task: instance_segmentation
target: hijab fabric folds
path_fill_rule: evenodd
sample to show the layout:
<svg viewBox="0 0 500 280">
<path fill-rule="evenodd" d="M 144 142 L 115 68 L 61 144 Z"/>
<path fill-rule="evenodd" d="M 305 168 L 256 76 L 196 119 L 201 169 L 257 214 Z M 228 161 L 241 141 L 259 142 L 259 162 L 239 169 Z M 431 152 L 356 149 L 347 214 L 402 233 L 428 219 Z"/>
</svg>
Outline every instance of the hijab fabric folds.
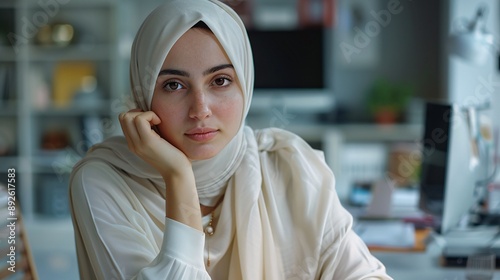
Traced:
<svg viewBox="0 0 500 280">
<path fill-rule="evenodd" d="M 253 91 L 254 70 L 251 50 L 245 27 L 237 14 L 223 3 L 210 0 L 171 0 L 154 10 L 142 24 L 132 46 L 130 72 L 131 83 L 134 99 L 138 108 L 145 111 L 150 109 L 156 79 L 166 56 L 176 41 L 188 30 L 200 21 L 204 22 L 214 34 L 224 49 L 234 67 L 240 85 L 244 95 L 244 110 L 239 132 L 218 155 L 208 160 L 194 161 L 193 166 L 200 202 L 205 205 L 213 205 L 225 194 L 221 214 L 217 228 L 217 234 L 224 235 L 211 245 L 212 266 L 217 266 L 217 261 L 230 250 L 229 279 L 243 279 L 247 280 L 270 279 L 276 280 L 283 279 L 282 267 L 278 251 L 275 245 L 262 191 L 262 178 L 256 139 L 252 131 L 244 126 L 244 120 L 248 112 Z M 104 161 L 133 178 L 138 178 L 136 188 L 145 182 L 150 182 L 155 185 L 165 187 L 161 176 L 151 167 L 130 151 L 123 137 L 113 137 L 92 148 L 83 160 L 74 167 L 73 174 L 87 162 L 93 160 Z M 134 180 L 127 180 L 131 185 Z"/>
</svg>

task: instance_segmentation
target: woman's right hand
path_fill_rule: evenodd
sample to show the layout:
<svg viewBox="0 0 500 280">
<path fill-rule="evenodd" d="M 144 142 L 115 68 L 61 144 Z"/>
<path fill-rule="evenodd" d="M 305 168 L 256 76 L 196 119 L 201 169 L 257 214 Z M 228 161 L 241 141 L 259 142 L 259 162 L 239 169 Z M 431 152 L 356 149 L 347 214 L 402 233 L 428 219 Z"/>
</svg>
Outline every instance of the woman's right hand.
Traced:
<svg viewBox="0 0 500 280">
<path fill-rule="evenodd" d="M 130 150 L 154 167 L 164 177 L 175 175 L 181 175 L 188 171 L 192 172 L 191 163 L 184 153 L 171 144 L 160 136 L 152 127 L 161 123 L 160 119 L 154 112 L 150 111 L 145 112 L 139 109 L 133 109 L 119 115 L 119 120 Z"/>
<path fill-rule="evenodd" d="M 147 162 L 159 172 L 164 179 L 166 186 L 166 216 L 169 218 L 185 224 L 198 230 L 202 231 L 201 223 L 200 206 L 193 172 L 191 163 L 185 154 L 160 136 L 152 127 L 159 124 L 161 120 L 154 112 L 150 111 L 145 112 L 139 109 L 134 109 L 125 113 L 121 113 L 119 117 L 120 123 L 130 150 Z"/>
</svg>

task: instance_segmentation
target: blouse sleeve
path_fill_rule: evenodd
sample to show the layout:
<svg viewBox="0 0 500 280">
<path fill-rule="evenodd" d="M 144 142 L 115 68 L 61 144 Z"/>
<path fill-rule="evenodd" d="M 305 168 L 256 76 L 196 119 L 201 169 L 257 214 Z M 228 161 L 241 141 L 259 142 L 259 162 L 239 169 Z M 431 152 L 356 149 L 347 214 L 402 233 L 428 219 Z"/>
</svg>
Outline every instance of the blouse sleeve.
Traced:
<svg viewBox="0 0 500 280">
<path fill-rule="evenodd" d="M 162 245 L 159 249 L 144 218 L 132 205 L 130 194 L 117 191 L 117 184 L 125 184 L 122 178 L 115 174 L 112 168 L 102 163 L 91 163 L 81 168 L 73 174 L 70 189 L 73 219 L 77 244 L 80 271 L 85 270 L 94 272 L 80 274 L 85 275 L 95 275 L 87 278 L 108 279 L 170 279 L 193 280 L 209 280 L 210 277 L 206 271 L 203 262 L 204 233 L 176 221 L 165 218 L 165 228 Z"/>
<path fill-rule="evenodd" d="M 210 278 L 204 268 L 203 260 L 203 256 L 194 257 L 203 252 L 204 242 L 204 234 L 188 226 L 166 217 L 166 229 L 160 253 L 158 255 L 152 263 L 141 270 L 135 279 L 179 279 L 186 280 L 190 279 L 209 280 Z M 201 263 L 198 262 L 201 258 Z"/>
</svg>

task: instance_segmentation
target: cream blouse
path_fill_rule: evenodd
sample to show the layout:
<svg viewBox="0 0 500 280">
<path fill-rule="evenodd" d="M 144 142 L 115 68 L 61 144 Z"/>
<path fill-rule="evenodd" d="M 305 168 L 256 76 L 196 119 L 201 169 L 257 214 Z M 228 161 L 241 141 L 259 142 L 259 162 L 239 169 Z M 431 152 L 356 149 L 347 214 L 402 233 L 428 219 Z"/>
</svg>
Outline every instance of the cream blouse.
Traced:
<svg viewBox="0 0 500 280">
<path fill-rule="evenodd" d="M 352 217 L 340 204 L 334 186 L 333 175 L 320 154 L 311 148 L 298 136 L 280 129 L 266 129 L 253 132 L 246 128 L 245 135 L 253 139 L 257 146 L 261 169 L 262 181 L 258 205 L 262 219 L 268 225 L 262 227 L 265 232 L 262 236 L 271 236 L 273 240 L 261 240 L 265 246 L 271 244 L 277 254 L 270 260 L 263 260 L 259 257 L 237 258 L 240 263 L 234 266 L 235 255 L 245 255 L 238 240 L 253 232 L 253 228 L 245 228 L 246 221 L 234 221 L 235 203 L 239 185 L 229 180 L 222 203 L 216 208 L 214 222 L 215 234 L 211 236 L 165 217 L 165 186 L 146 178 L 140 178 L 104 160 L 89 160 L 74 171 L 70 185 L 70 196 L 81 279 L 169 279 L 188 280 L 229 279 L 233 280 L 246 279 L 244 275 L 252 275 L 247 270 L 262 271 L 262 262 L 275 262 L 280 272 L 279 279 L 393 279 L 386 274 L 384 265 L 370 254 L 365 244 L 352 230 Z M 208 253 L 212 264 L 205 268 Z M 261 279 L 276 279 L 263 275 L 259 275 Z"/>
</svg>

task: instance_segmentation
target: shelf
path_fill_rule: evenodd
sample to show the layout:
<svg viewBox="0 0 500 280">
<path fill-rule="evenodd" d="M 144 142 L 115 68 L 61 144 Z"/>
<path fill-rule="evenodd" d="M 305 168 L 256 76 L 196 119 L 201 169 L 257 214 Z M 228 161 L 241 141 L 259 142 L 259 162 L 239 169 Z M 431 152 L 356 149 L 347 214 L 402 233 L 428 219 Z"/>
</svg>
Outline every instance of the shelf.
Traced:
<svg viewBox="0 0 500 280">
<path fill-rule="evenodd" d="M 60 150 L 48 151 L 38 150 L 32 159 L 33 168 L 33 172 L 39 174 L 56 174 L 54 175 L 69 174 L 73 166 L 81 157 L 72 147 L 68 147 Z M 82 155 L 86 151 L 81 151 Z"/>
<path fill-rule="evenodd" d="M 56 228 L 59 221 L 42 218 L 39 214 L 37 206 L 44 201 L 43 195 L 37 193 L 40 186 L 46 187 L 48 192 L 57 191 L 55 186 L 62 179 L 67 179 L 74 164 L 85 152 L 91 142 L 89 129 L 100 129 L 106 134 L 107 119 L 114 115 L 112 102 L 119 99 L 118 93 L 123 84 L 128 85 L 128 73 L 118 71 L 126 60 L 118 54 L 118 39 L 128 32 L 127 26 L 122 23 L 130 19 L 119 18 L 118 11 L 131 3 L 114 0 L 72 0 L 60 1 L 16 0 L 0 0 L 0 25 L 3 31 L 0 40 L 0 74 L 5 79 L 1 79 L 0 88 L 8 81 L 9 90 L 0 92 L 0 137 L 11 136 L 13 141 L 4 141 L 13 147 L 4 157 L 0 156 L 0 174 L 13 165 L 22 177 L 22 188 L 18 188 L 20 200 L 27 202 L 22 209 L 26 218 L 40 228 Z M 37 33 L 44 24 L 50 25 L 57 22 L 71 24 L 74 29 L 74 40 L 67 46 L 43 45 L 38 43 Z M 92 99 L 93 95 L 81 96 L 76 92 L 85 85 L 82 78 L 91 74 L 98 80 L 97 89 L 100 93 L 99 98 Z M 41 150 L 44 141 L 54 141 L 54 147 L 65 146 L 68 143 L 56 144 L 60 139 L 69 142 L 69 146 L 56 151 L 47 151 Z M 81 71 L 84 64 L 92 65 L 92 71 L 72 72 L 61 66 L 70 64 Z M 10 33 L 21 36 L 16 46 L 11 46 L 9 40 L 5 35 Z M 47 133 L 56 130 L 55 140 L 46 140 Z M 57 139 L 59 130 L 68 134 L 66 138 Z M 58 76 L 57 69 L 68 75 Z M 8 69 L 7 79 L 3 74 L 3 69 Z M 67 96 L 59 92 L 75 92 Z M 68 107 L 55 107 L 66 103 Z M 64 228 L 68 225 L 67 221 L 61 224 Z M 40 89 L 37 95 L 33 93 L 35 89 Z"/>
<path fill-rule="evenodd" d="M 109 101 L 103 101 L 98 104 L 93 106 L 73 106 L 61 108 L 54 107 L 50 107 L 45 109 L 34 109 L 33 114 L 39 117 L 48 116 L 46 117 L 59 116 L 78 117 L 83 116 L 96 115 L 94 114 L 103 115 L 110 115 Z"/>
<path fill-rule="evenodd" d="M 350 124 L 346 125 L 333 126 L 333 128 L 339 129 L 342 133 L 345 140 L 363 142 L 367 141 L 372 142 L 393 142 L 404 141 L 416 142 L 421 140 L 423 126 L 419 124 L 399 124 L 389 125 L 367 124 Z"/>
<path fill-rule="evenodd" d="M 314 141 L 323 141 L 323 137 L 326 133 L 333 132 L 339 132 L 345 141 L 373 142 L 412 141 L 419 140 L 422 135 L 422 125 L 416 124 L 399 124 L 389 125 L 367 124 L 359 124 L 355 123 L 351 124 L 321 123 L 317 123 L 313 121 L 302 122 L 299 120 L 290 119 L 292 120 L 281 128 L 288 130 L 302 136 L 305 140 Z M 272 126 L 274 115 L 267 118 L 251 117 L 247 118 L 247 124 L 254 129 L 266 128 Z"/>
<path fill-rule="evenodd" d="M 79 60 L 107 61 L 113 59 L 113 53 L 115 53 L 111 45 L 101 44 L 92 45 L 90 44 L 85 44 L 81 45 L 77 45 L 64 47 L 34 46 L 29 46 L 29 52 L 30 60 L 42 62 L 58 61 Z"/>
<path fill-rule="evenodd" d="M 120 101 L 122 90 L 130 82 L 126 68 L 128 57 L 119 54 L 118 43 L 135 28 L 136 14 L 132 14 L 130 1 L 106 0 L 0 0 L 0 88 L 7 88 L 0 92 L 0 148 L 4 154 L 0 159 L 0 177 L 5 179 L 9 168 L 16 168 L 16 193 L 35 256 L 42 271 L 47 272 L 52 263 L 50 257 L 63 251 L 67 253 L 58 256 L 72 256 L 71 265 L 73 269 L 76 264 L 73 228 L 69 210 L 61 209 L 67 201 L 68 180 L 74 164 L 85 154 L 86 150 L 100 135 L 96 131 L 102 132 L 104 137 L 120 125 L 114 124 L 107 126 L 109 119 L 117 115 L 113 102 Z M 56 23 L 67 23 L 73 26 L 74 35 L 69 46 L 42 45 L 37 42 L 44 41 L 39 32 L 45 24 L 50 26 Z M 96 78 L 98 95 L 83 95 L 82 91 L 90 88 L 82 79 L 90 74 Z M 68 71 L 65 65 L 73 65 L 75 69 L 82 70 L 84 64 L 92 65 L 92 71 Z M 76 273 L 73 277 L 58 277 L 50 274 L 46 279 L 75 279 Z M 131 11 L 132 19 L 123 17 L 120 10 Z M 67 146 L 56 151 L 41 148 Z M 16 35 L 11 43 L 6 34 Z M 57 138 L 62 131 L 68 136 Z M 55 107 L 66 103 L 68 107 Z M 68 75 L 56 75 L 62 72 Z"/>
</svg>

